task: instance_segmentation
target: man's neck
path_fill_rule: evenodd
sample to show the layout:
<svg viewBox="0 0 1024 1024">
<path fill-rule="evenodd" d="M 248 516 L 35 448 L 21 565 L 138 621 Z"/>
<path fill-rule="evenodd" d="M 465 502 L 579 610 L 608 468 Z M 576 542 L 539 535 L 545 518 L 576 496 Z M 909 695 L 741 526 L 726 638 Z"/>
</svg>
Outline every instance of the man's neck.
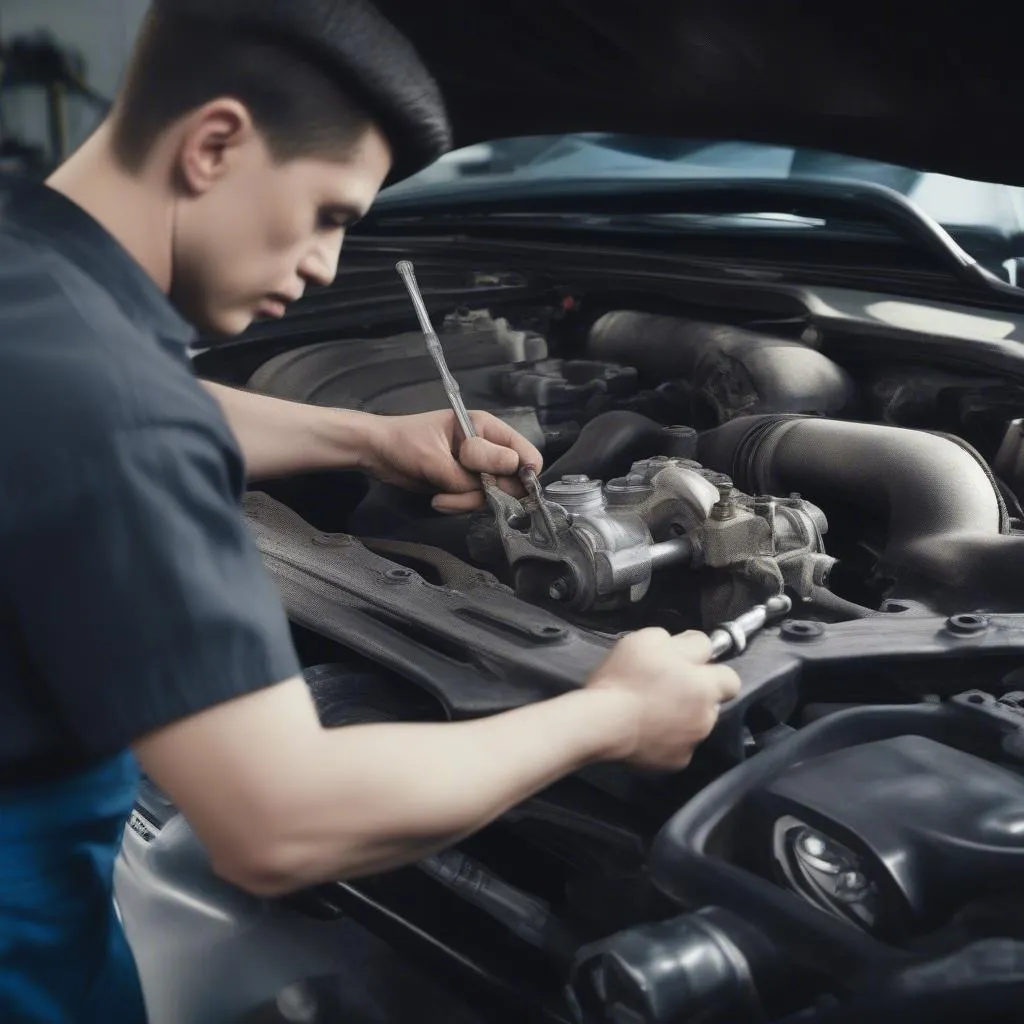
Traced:
<svg viewBox="0 0 1024 1024">
<path fill-rule="evenodd" d="M 126 249 L 166 294 L 171 288 L 174 221 L 174 204 L 169 188 L 152 179 L 153 171 L 130 175 L 120 166 L 113 153 L 109 123 L 104 123 L 47 181 L 48 186 L 61 193 L 94 218 Z"/>
</svg>

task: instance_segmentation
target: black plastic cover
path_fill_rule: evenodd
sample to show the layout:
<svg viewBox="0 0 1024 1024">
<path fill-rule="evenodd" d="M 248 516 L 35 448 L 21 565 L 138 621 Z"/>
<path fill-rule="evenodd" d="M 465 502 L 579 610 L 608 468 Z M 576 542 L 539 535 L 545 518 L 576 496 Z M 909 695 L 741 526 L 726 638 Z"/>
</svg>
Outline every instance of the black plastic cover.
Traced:
<svg viewBox="0 0 1024 1024">
<path fill-rule="evenodd" d="M 863 876 L 858 887 L 876 891 L 877 917 L 865 927 L 895 942 L 938 927 L 969 902 L 1016 888 L 1024 874 L 1024 778 L 964 752 L 922 736 L 906 735 L 851 747 L 799 762 L 770 784 L 752 793 L 748 803 L 752 834 L 775 863 L 765 865 L 785 885 L 784 873 L 800 867 L 786 862 L 799 855 L 787 847 L 787 838 L 804 829 L 853 853 L 850 873 Z"/>
<path fill-rule="evenodd" d="M 890 972 L 913 959 L 911 951 L 879 938 L 831 914 L 758 871 L 757 847 L 771 855 L 773 835 L 764 833 L 764 814 L 756 814 L 759 795 L 781 784 L 791 769 L 857 746 L 885 743 L 899 737 L 924 737 L 933 746 L 911 745 L 927 763 L 925 752 L 938 745 L 959 748 L 944 760 L 934 783 L 922 782 L 918 799 L 929 805 L 929 815 L 917 816 L 912 799 L 901 827 L 924 834 L 930 822 L 943 822 L 945 798 L 972 803 L 963 840 L 956 839 L 956 806 L 934 840 L 942 854 L 928 855 L 925 885 L 936 887 L 973 878 L 965 861 L 957 861 L 956 845 L 976 846 L 978 838 L 993 849 L 992 864 L 1001 862 L 1000 845 L 1010 858 L 1016 808 L 1024 798 L 1024 781 L 975 759 L 1002 761 L 1005 731 L 994 717 L 973 714 L 954 703 L 864 708 L 837 713 L 814 723 L 724 775 L 701 791 L 665 825 L 652 847 L 651 876 L 660 889 L 684 907 L 714 903 L 756 922 L 795 964 L 826 975 L 840 988 L 853 991 L 867 976 Z M 899 775 L 884 774 L 882 792 L 868 796 L 882 769 L 863 767 L 861 780 L 849 763 L 827 772 L 829 793 L 815 792 L 809 802 L 827 806 L 830 822 L 849 811 L 870 837 L 873 823 L 864 824 L 855 805 L 865 799 L 881 801 L 891 828 L 906 787 Z M 870 849 L 845 828 L 838 840 L 862 853 Z M 950 780 L 958 772 L 978 769 L 976 779 Z M 906 758 L 895 758 L 889 768 L 906 765 Z M 892 804 L 888 804 L 885 788 L 893 789 Z M 874 840 L 891 848 L 883 835 Z"/>
</svg>

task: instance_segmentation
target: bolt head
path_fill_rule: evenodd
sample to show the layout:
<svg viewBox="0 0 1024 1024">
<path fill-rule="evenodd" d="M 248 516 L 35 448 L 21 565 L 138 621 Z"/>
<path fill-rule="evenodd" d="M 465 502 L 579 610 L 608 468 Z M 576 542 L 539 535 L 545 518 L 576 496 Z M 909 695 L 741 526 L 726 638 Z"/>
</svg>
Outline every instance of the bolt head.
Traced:
<svg viewBox="0 0 1024 1024">
<path fill-rule="evenodd" d="M 987 617 L 978 613 L 953 615 L 947 621 L 947 630 L 954 635 L 963 636 L 969 636 L 984 633 L 988 629 L 990 624 Z"/>
<path fill-rule="evenodd" d="M 825 635 L 825 626 L 819 622 L 796 620 L 787 620 L 782 623 L 780 629 L 782 637 L 789 641 L 799 643 L 808 643 L 816 641 Z"/>
<path fill-rule="evenodd" d="M 726 478 L 717 483 L 719 494 L 719 500 L 712 508 L 711 517 L 718 521 L 728 520 L 734 517 L 736 513 L 736 504 L 733 497 L 733 483 Z"/>
</svg>

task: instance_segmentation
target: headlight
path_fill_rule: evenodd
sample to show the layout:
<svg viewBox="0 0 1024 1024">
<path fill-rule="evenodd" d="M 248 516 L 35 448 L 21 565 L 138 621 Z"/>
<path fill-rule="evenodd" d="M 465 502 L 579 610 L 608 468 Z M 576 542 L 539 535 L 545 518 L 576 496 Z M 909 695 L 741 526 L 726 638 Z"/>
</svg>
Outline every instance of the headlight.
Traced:
<svg viewBox="0 0 1024 1024">
<path fill-rule="evenodd" d="M 871 880 L 863 860 L 842 844 L 789 816 L 776 821 L 773 842 L 775 863 L 792 890 L 817 907 L 872 932 L 878 928 L 880 917 L 879 890 Z"/>
</svg>

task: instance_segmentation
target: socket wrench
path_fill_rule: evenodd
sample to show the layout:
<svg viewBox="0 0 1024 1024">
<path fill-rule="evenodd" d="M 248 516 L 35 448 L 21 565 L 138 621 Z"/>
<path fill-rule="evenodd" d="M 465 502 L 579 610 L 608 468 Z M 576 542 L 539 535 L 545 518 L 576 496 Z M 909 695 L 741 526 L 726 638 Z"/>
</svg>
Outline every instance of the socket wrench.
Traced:
<svg viewBox="0 0 1024 1024">
<path fill-rule="evenodd" d="M 744 652 L 750 639 L 772 621 L 785 617 L 792 609 L 792 601 L 787 595 L 781 595 L 767 599 L 766 603 L 755 606 L 735 619 L 717 626 L 709 635 L 712 649 L 712 661 L 719 660 L 728 654 L 740 654 Z"/>
</svg>

